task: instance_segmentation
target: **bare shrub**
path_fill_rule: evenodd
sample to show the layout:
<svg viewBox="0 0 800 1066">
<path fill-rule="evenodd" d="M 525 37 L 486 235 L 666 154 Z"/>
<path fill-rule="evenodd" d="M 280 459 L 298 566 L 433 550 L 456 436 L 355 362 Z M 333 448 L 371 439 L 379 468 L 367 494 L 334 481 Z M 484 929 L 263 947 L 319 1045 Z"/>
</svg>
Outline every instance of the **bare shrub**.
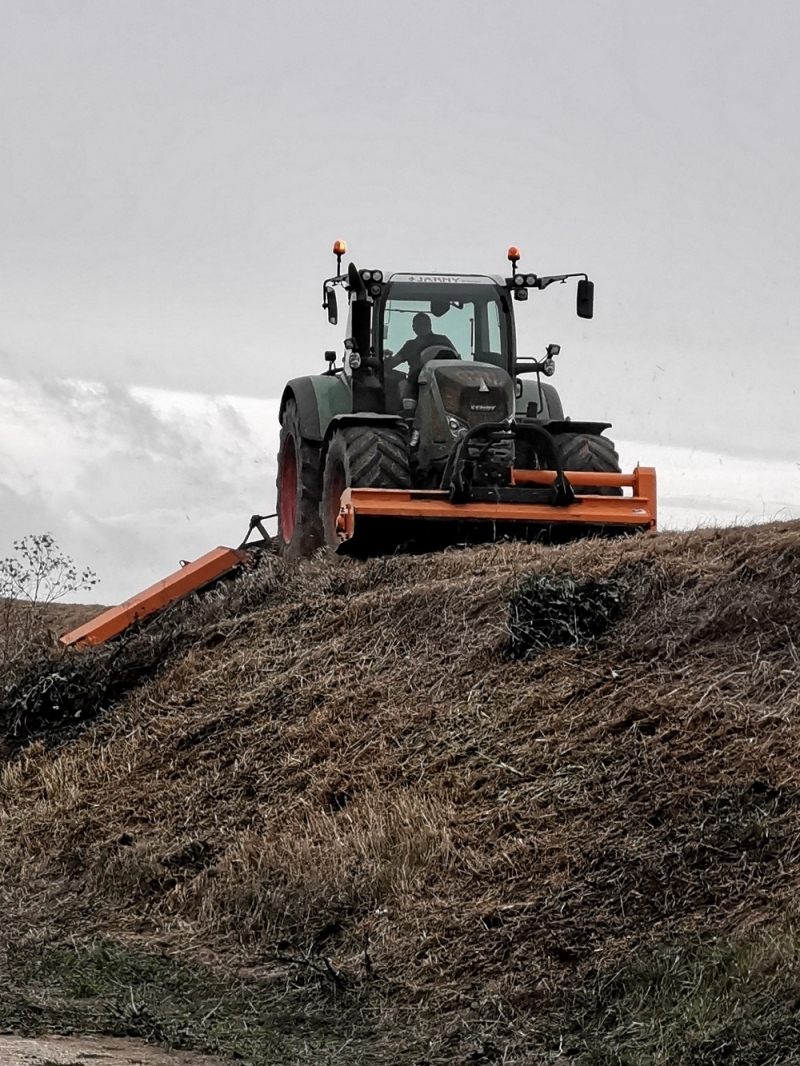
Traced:
<svg viewBox="0 0 800 1066">
<path fill-rule="evenodd" d="M 0 681 L 4 680 L 34 653 L 52 644 L 52 638 L 43 609 L 69 595 L 92 588 L 99 580 L 89 567 L 80 572 L 73 560 L 61 551 L 50 532 L 30 534 L 13 543 L 13 554 L 0 560 Z"/>
</svg>

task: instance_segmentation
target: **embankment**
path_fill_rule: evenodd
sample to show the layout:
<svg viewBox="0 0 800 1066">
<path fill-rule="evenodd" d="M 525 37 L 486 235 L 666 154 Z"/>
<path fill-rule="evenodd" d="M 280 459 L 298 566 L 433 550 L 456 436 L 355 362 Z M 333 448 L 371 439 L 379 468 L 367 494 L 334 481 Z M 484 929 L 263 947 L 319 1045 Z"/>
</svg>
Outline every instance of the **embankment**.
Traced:
<svg viewBox="0 0 800 1066">
<path fill-rule="evenodd" d="M 709 1063 L 766 1064 L 800 1061 L 798 901 L 800 897 L 800 523 L 548 547 L 506 545 L 360 563 L 326 558 L 287 568 L 277 558 L 197 606 L 183 606 L 131 642 L 124 655 L 147 664 L 128 689 L 70 719 L 68 700 L 37 723 L 35 705 L 15 717 L 5 702 L 6 751 L 0 784 L 0 887 L 7 961 L 0 963 L 0 1024 L 23 1031 L 52 1027 L 132 1034 L 266 1063 Z M 97 683 L 91 653 L 61 675 Z"/>
</svg>

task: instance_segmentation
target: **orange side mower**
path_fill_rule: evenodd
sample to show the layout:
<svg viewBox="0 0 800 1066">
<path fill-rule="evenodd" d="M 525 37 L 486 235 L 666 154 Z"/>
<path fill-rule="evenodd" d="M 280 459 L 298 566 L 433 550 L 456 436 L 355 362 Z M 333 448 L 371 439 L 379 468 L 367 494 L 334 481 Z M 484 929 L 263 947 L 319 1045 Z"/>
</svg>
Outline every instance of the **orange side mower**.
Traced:
<svg viewBox="0 0 800 1066">
<path fill-rule="evenodd" d="M 563 539 L 590 534 L 615 534 L 656 529 L 656 478 L 654 469 L 638 467 L 630 474 L 621 473 L 614 445 L 604 433 L 610 424 L 566 419 L 557 390 L 545 380 L 553 375 L 559 346 L 550 344 L 542 361 L 517 358 L 514 307 L 535 291 L 577 277 L 577 314 L 585 319 L 593 316 L 593 284 L 585 274 L 542 276 L 518 270 L 519 249 L 510 248 L 511 277 L 451 274 L 394 274 L 340 267 L 345 242 L 336 241 L 337 274 L 323 283 L 323 305 L 332 324 L 338 323 L 337 289 L 347 293 L 349 311 L 341 361 L 336 351 L 326 352 L 327 372 L 292 380 L 285 388 L 280 407 L 281 428 L 278 467 L 278 543 L 284 556 L 306 556 L 323 545 L 337 551 L 370 554 L 403 546 L 421 550 L 503 537 Z"/>
</svg>

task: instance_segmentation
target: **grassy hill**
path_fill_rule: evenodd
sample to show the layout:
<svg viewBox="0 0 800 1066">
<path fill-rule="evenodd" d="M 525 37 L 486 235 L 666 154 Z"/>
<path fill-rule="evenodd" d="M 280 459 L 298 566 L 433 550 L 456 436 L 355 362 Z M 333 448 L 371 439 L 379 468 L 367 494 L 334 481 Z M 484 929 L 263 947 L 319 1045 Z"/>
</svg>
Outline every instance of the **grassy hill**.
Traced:
<svg viewBox="0 0 800 1066">
<path fill-rule="evenodd" d="M 800 790 L 800 522 L 780 525 L 585 542 L 557 548 L 506 545 L 359 562 L 325 558 L 289 568 L 276 558 L 197 604 L 180 605 L 122 647 L 36 666 L 22 713 L 19 688 L 7 690 L 0 709 L 4 741 L 0 780 L 0 1028 L 126 1032 L 262 1063 L 744 1064 L 754 1066 L 800 1061 Z"/>
</svg>

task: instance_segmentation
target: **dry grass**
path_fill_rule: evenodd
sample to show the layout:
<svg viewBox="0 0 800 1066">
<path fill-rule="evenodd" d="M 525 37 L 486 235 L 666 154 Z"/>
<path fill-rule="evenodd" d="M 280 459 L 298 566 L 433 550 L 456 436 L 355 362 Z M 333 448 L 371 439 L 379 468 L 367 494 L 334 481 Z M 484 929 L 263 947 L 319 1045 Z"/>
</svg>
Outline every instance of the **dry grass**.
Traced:
<svg viewBox="0 0 800 1066">
<path fill-rule="evenodd" d="M 0 684 L 4 682 L 37 652 L 54 647 L 61 634 L 82 624 L 101 612 L 105 608 L 95 605 L 63 604 L 58 603 L 38 604 L 18 599 L 0 597 Z"/>
<path fill-rule="evenodd" d="M 800 1060 L 796 1020 L 800 991 L 796 932 L 800 842 L 800 659 L 800 523 L 550 547 L 507 545 L 358 563 L 324 558 L 290 569 L 274 558 L 195 612 L 182 608 L 180 634 L 145 683 L 55 751 L 37 740 L 8 760 L 0 778 L 0 901 L 6 914 L 33 929 L 67 916 L 77 936 L 110 935 L 130 950 L 156 949 L 262 982 L 284 1009 L 333 1011 L 406 1037 L 415 1054 L 360 1061 L 424 1061 L 459 1062 L 710 1062 L 773 1063 Z"/>
</svg>

